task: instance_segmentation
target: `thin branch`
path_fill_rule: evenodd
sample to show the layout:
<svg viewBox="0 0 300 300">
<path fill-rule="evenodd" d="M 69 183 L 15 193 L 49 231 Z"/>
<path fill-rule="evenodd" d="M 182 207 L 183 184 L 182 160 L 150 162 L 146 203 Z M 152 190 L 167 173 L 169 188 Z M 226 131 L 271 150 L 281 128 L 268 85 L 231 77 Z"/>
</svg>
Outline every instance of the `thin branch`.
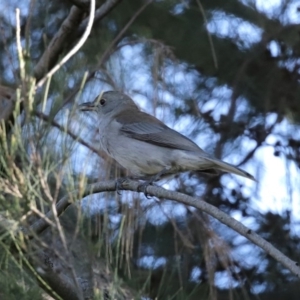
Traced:
<svg viewBox="0 0 300 300">
<path fill-rule="evenodd" d="M 31 211 L 42 219 L 50 226 L 55 227 L 55 223 L 51 220 L 48 218 L 47 217 L 47 216 L 38 209 L 33 206 L 31 206 L 30 209 Z"/>
<path fill-rule="evenodd" d="M 246 163 L 254 154 L 261 145 L 265 142 L 267 137 L 273 132 L 273 130 L 278 123 L 280 119 L 280 118 L 278 115 L 277 117 L 273 124 L 269 126 L 269 127 L 265 129 L 263 138 L 259 139 L 256 139 L 257 144 L 256 145 L 243 159 L 237 166 L 240 166 Z"/>
<path fill-rule="evenodd" d="M 186 205 L 194 207 L 208 214 L 218 220 L 243 236 L 265 251 L 268 254 L 287 268 L 292 273 L 298 277 L 300 277 L 300 269 L 297 262 L 293 261 L 286 256 L 272 245 L 250 229 L 245 226 L 241 223 L 214 206 L 198 198 L 195 198 L 178 192 L 170 191 L 160 187 L 154 186 L 147 186 L 147 194 L 160 198 L 170 199 Z M 108 191 L 116 191 L 116 181 L 112 180 L 89 185 L 88 185 L 80 196 L 78 191 L 73 192 L 73 196 L 78 197 L 84 197 L 93 194 Z M 42 218 L 30 227 L 30 231 L 22 231 L 30 236 L 32 231 L 35 233 L 39 233 L 46 229 L 48 225 Z M 70 195 L 67 195 L 60 200 L 57 204 L 57 214 L 59 215 L 71 204 L 70 199 Z M 123 190 L 137 191 L 140 183 L 132 180 L 127 180 L 121 185 Z M 49 211 L 46 216 L 51 219 L 53 218 L 53 212 Z"/>
<path fill-rule="evenodd" d="M 206 30 L 208 38 L 212 53 L 212 56 L 215 68 L 218 69 L 218 62 L 216 53 L 212 38 L 210 32 L 208 30 L 207 25 L 208 27 L 208 22 L 206 17 L 204 9 L 200 1 L 201 0 L 196 0 L 197 4 L 202 15 L 204 20 L 204 22 L 206 26 Z"/>
<path fill-rule="evenodd" d="M 153 0 L 148 0 L 140 7 L 130 19 L 128 22 L 122 29 L 110 44 L 108 48 L 106 49 L 101 58 L 99 63 L 98 64 L 97 69 L 101 67 L 104 61 L 106 61 L 109 55 L 113 48 L 118 42 L 122 37 L 128 29 L 136 19 L 145 9 L 148 5 L 152 3 Z"/>
<path fill-rule="evenodd" d="M 78 136 L 77 134 L 73 133 L 70 129 L 66 128 L 58 123 L 47 115 L 46 115 L 41 112 L 36 111 L 34 112 L 35 116 L 36 116 L 42 120 L 47 122 L 53 126 L 57 128 L 62 132 L 66 133 L 67 134 L 75 141 L 76 141 L 90 150 L 96 154 L 98 154 L 100 157 L 105 158 L 103 152 L 100 151 L 88 143 L 84 140 L 79 137 Z"/>
<path fill-rule="evenodd" d="M 81 38 L 78 42 L 65 56 L 59 63 L 55 66 L 37 83 L 36 88 L 38 88 L 42 86 L 46 80 L 50 77 L 66 63 L 74 54 L 78 52 L 81 47 L 83 46 L 90 34 L 93 25 L 95 12 L 95 4 L 96 0 L 90 0 L 90 11 L 88 23 L 84 33 Z"/>
<path fill-rule="evenodd" d="M 122 1 L 123 0 L 108 0 L 100 6 L 96 11 L 95 14 L 94 23 L 95 23 L 103 19 L 114 7 Z M 78 33 L 82 32 L 86 26 L 87 20 L 86 18 L 85 20 L 83 20 L 78 29 Z"/>
<path fill-rule="evenodd" d="M 246 156 L 243 158 L 241 162 L 237 164 L 237 167 L 239 167 L 246 163 L 249 159 L 253 157 L 254 154 L 257 150 L 262 144 L 263 143 L 257 143 L 257 144 L 252 150 L 248 152 Z"/>
</svg>

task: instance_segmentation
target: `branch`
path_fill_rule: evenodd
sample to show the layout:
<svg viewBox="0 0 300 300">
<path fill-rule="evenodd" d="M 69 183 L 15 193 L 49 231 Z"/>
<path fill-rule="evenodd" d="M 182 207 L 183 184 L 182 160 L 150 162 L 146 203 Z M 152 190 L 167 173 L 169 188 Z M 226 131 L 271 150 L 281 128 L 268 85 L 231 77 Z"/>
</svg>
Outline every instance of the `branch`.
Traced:
<svg viewBox="0 0 300 300">
<path fill-rule="evenodd" d="M 272 245 L 250 229 L 245 226 L 240 222 L 231 217 L 214 206 L 200 199 L 176 192 L 167 190 L 163 188 L 155 186 L 147 186 L 147 194 L 160 198 L 164 198 L 176 201 L 183 204 L 194 207 L 208 214 L 218 220 L 243 236 L 265 251 L 268 254 L 287 268 L 292 273 L 298 277 L 300 277 L 300 269 L 297 262 L 293 261 L 286 256 Z M 74 192 L 73 196 L 80 198 L 93 194 L 108 191 L 116 191 L 116 181 L 111 180 L 85 186 L 86 187 L 81 196 L 78 190 Z M 27 233 L 29 236 L 33 233 L 40 233 L 49 226 L 43 218 L 32 225 Z M 71 204 L 70 199 L 70 195 L 67 195 L 60 200 L 57 204 L 57 214 L 59 215 Z M 120 189 L 133 191 L 137 191 L 140 183 L 136 181 L 126 180 Z M 53 214 L 51 211 L 46 214 L 48 218 L 53 218 Z"/>
<path fill-rule="evenodd" d="M 97 65 L 96 70 L 98 70 L 102 65 L 104 61 L 106 61 L 113 48 L 121 39 L 130 26 L 133 24 L 136 19 L 145 9 L 145 8 L 153 2 L 153 0 L 148 0 L 140 7 L 130 19 L 127 23 L 117 35 L 106 49 Z"/>
<path fill-rule="evenodd" d="M 59 30 L 55 35 L 51 41 L 48 47 L 45 51 L 37 64 L 34 69 L 34 74 L 37 81 L 41 79 L 48 70 L 54 65 L 66 44 L 71 43 L 71 38 L 73 33 L 77 28 L 82 18 L 84 12 L 77 8 L 74 5 L 71 9 L 69 14 L 62 24 Z"/>
<path fill-rule="evenodd" d="M 95 23 L 103 19 L 114 7 L 122 1 L 123 0 L 108 0 L 102 4 L 96 11 L 95 14 L 94 23 Z M 87 22 L 87 19 L 86 19 L 84 20 L 83 20 L 78 29 L 78 34 L 79 34 L 83 31 L 86 26 Z"/>
<path fill-rule="evenodd" d="M 76 141 L 90 150 L 96 154 L 98 154 L 100 157 L 105 158 L 104 153 L 94 147 L 81 138 L 76 134 L 74 133 L 69 129 L 61 125 L 47 115 L 41 112 L 37 111 L 35 111 L 34 114 L 40 119 L 50 124 L 54 127 L 58 129 L 62 132 L 67 134 L 75 141 Z"/>
<path fill-rule="evenodd" d="M 57 294 L 63 298 L 59 299 L 78 300 L 83 300 L 76 286 L 73 282 L 71 282 L 67 276 L 66 276 L 61 272 L 57 272 L 57 270 L 52 270 L 51 268 L 45 269 L 38 267 L 37 269 L 37 273 L 44 279 L 47 284 L 47 286 L 43 285 L 45 284 L 40 283 L 44 290 L 48 293 L 53 296 L 57 295 Z M 55 291 L 55 294 L 53 294 L 53 291 Z"/>
<path fill-rule="evenodd" d="M 85 30 L 84 33 L 80 39 L 77 43 L 64 57 L 59 63 L 55 66 L 37 83 L 36 88 L 37 88 L 41 87 L 48 78 L 49 78 L 63 66 L 73 55 L 79 51 L 79 50 L 84 44 L 88 38 L 92 29 L 93 24 L 94 20 L 95 10 L 95 0 L 90 0 L 90 10 L 88 22 Z"/>
<path fill-rule="evenodd" d="M 60 28 L 53 38 L 42 56 L 37 64 L 34 69 L 35 78 L 38 81 L 47 73 L 50 68 L 54 66 L 58 59 L 58 58 L 66 47 L 68 45 L 72 44 L 81 33 L 87 28 L 88 22 L 88 18 L 85 18 L 82 22 L 82 18 L 85 12 L 77 7 L 73 6 L 70 11 L 69 15 L 62 24 Z M 121 0 L 108 0 L 99 7 L 94 14 L 94 22 L 99 21 L 107 15 Z"/>
</svg>

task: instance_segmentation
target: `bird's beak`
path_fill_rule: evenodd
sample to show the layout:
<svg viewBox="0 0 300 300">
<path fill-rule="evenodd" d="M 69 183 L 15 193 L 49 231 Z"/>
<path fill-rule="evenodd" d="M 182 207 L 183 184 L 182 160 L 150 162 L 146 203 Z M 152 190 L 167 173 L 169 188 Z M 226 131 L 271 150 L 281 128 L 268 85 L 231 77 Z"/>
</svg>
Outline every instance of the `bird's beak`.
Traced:
<svg viewBox="0 0 300 300">
<path fill-rule="evenodd" d="M 87 103 L 83 103 L 79 105 L 79 109 L 82 111 L 94 111 L 96 110 L 96 106 L 94 102 L 85 102 Z"/>
</svg>

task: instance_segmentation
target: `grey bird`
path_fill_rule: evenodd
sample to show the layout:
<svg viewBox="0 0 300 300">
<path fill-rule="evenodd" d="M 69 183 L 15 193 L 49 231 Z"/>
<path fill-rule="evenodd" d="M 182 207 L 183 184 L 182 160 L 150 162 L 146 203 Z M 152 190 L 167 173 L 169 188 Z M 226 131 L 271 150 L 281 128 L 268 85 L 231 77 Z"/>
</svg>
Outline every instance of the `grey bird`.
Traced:
<svg viewBox="0 0 300 300">
<path fill-rule="evenodd" d="M 108 91 L 100 95 L 92 102 L 84 103 L 79 106 L 81 111 L 91 111 L 97 114 L 100 146 L 105 152 L 133 175 L 133 178 L 147 180 L 147 185 L 152 183 L 166 176 L 187 171 L 194 171 L 211 172 L 220 171 L 227 172 L 242 176 L 255 181 L 252 175 L 241 169 L 218 159 L 208 154 L 187 137 L 172 129 L 156 118 L 146 113 L 141 111 L 130 97 L 122 93 L 115 91 Z"/>
</svg>

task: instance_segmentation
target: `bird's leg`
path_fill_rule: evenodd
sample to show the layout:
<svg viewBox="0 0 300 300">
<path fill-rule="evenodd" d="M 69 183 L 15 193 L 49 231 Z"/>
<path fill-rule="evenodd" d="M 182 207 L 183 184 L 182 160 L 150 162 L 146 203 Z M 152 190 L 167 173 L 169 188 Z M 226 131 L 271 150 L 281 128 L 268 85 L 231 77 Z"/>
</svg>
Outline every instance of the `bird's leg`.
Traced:
<svg viewBox="0 0 300 300">
<path fill-rule="evenodd" d="M 147 180 L 143 183 L 138 186 L 137 191 L 139 192 L 143 192 L 147 199 L 149 199 L 147 192 L 147 188 L 149 185 L 153 185 L 154 182 L 159 180 L 161 177 L 167 173 L 168 173 L 169 169 L 170 168 L 165 168 L 163 169 L 155 175 L 153 176 L 148 180 Z"/>
</svg>

